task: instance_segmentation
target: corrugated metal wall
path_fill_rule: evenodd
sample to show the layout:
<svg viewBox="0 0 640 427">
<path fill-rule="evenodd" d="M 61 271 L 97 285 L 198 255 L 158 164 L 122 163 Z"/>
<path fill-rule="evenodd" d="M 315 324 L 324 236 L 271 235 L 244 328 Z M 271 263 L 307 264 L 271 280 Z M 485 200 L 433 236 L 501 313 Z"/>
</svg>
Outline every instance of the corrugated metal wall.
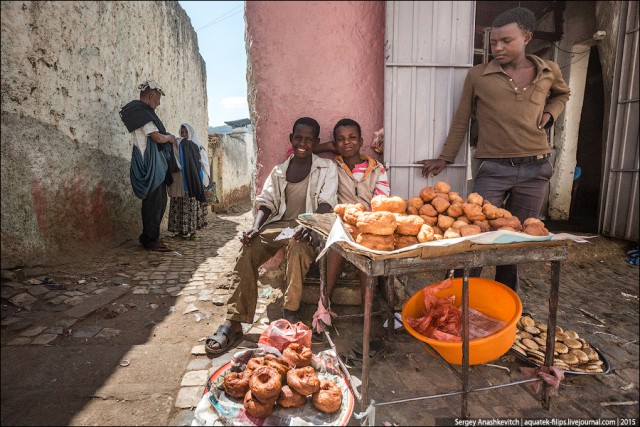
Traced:
<svg viewBox="0 0 640 427">
<path fill-rule="evenodd" d="M 407 198 L 417 195 L 422 187 L 443 180 L 451 184 L 452 190 L 467 195 L 468 148 L 461 148 L 454 164 L 450 165 L 436 177 L 428 179 L 421 178 L 421 165 L 414 165 L 413 161 L 437 158 L 445 140 L 458 103 L 467 71 L 473 64 L 473 47 L 475 16 L 475 2 L 399 1 L 388 1 L 386 16 L 385 105 L 385 163 L 388 169 L 392 194 Z"/>
<path fill-rule="evenodd" d="M 639 36 L 638 1 L 624 2 L 620 18 L 621 23 L 618 41 L 618 49 L 612 94 L 607 143 L 600 208 L 600 231 L 603 235 L 637 241 L 639 240 L 639 188 L 638 184 L 639 170 L 639 142 L 638 125 L 639 109 L 638 64 Z"/>
</svg>

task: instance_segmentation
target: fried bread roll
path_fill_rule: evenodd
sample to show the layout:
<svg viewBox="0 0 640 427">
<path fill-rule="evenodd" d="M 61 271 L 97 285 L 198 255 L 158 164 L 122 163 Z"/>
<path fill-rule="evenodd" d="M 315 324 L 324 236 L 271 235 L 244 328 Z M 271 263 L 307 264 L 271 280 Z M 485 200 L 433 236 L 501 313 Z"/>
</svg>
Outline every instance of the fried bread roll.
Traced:
<svg viewBox="0 0 640 427">
<path fill-rule="evenodd" d="M 413 206 L 408 205 L 407 207 L 406 214 L 409 215 L 419 215 L 419 209 L 418 209 Z"/>
<path fill-rule="evenodd" d="M 451 225 L 451 229 L 452 228 L 459 231 L 460 227 L 467 225 L 469 225 L 468 222 L 457 220 Z"/>
<path fill-rule="evenodd" d="M 411 206 L 419 210 L 423 205 L 424 204 L 423 200 L 419 197 L 413 197 L 407 200 L 407 202 L 408 206 Z"/>
<path fill-rule="evenodd" d="M 432 216 L 422 215 L 419 216 L 424 220 L 425 224 L 427 224 L 431 226 L 435 226 L 436 225 L 438 220 L 437 216 L 437 212 L 436 215 Z"/>
<path fill-rule="evenodd" d="M 481 232 L 487 232 L 491 231 L 491 229 L 489 224 L 487 220 L 483 220 L 485 221 L 475 221 L 474 220 L 473 225 L 479 226 L 481 230 Z"/>
<path fill-rule="evenodd" d="M 361 203 L 356 203 L 358 204 L 337 204 L 334 208 L 334 213 L 338 214 L 343 220 L 344 218 L 344 213 L 346 209 L 351 207 L 356 208 L 361 211 L 366 211 L 366 207 Z"/>
<path fill-rule="evenodd" d="M 390 251 L 394 249 L 394 238 L 393 234 L 389 235 L 379 235 L 366 233 L 362 233 L 357 237 L 356 241 L 357 243 L 370 249 L 384 251 Z"/>
<path fill-rule="evenodd" d="M 451 189 L 450 185 L 447 183 L 443 181 L 440 181 L 435 184 L 434 189 L 436 192 L 445 193 L 449 193 Z"/>
<path fill-rule="evenodd" d="M 431 216 L 434 217 L 438 215 L 438 213 L 434 207 L 429 203 L 425 203 L 419 210 L 419 215 Z"/>
<path fill-rule="evenodd" d="M 535 236 L 547 236 L 549 235 L 549 231 L 544 227 L 534 223 L 535 224 L 530 224 L 525 226 L 522 231 L 527 234 Z"/>
<path fill-rule="evenodd" d="M 430 225 L 424 224 L 421 228 L 419 234 L 418 232 L 417 238 L 418 242 L 422 243 L 432 241 L 434 238 L 434 233 L 433 229 Z"/>
<path fill-rule="evenodd" d="M 480 227 L 476 225 L 464 225 L 459 228 L 459 232 L 462 237 L 467 236 L 479 234 L 482 232 Z"/>
<path fill-rule="evenodd" d="M 485 203 L 482 208 L 482 212 L 485 216 L 486 219 L 491 220 L 496 219 L 502 217 L 502 213 L 499 208 L 489 203 Z"/>
<path fill-rule="evenodd" d="M 371 207 L 372 211 L 376 212 L 383 211 L 395 213 L 405 213 L 407 204 L 404 199 L 398 196 L 393 196 L 380 195 L 374 196 L 371 200 Z"/>
<path fill-rule="evenodd" d="M 442 214 L 438 216 L 438 219 L 437 226 L 444 230 L 445 230 L 451 227 L 455 221 L 455 219 L 446 215 Z"/>
<path fill-rule="evenodd" d="M 347 230 L 353 239 L 356 240 L 358 235 L 361 234 L 358 228 L 357 227 L 347 223 L 344 224 L 346 230 Z"/>
<path fill-rule="evenodd" d="M 458 192 L 449 192 L 448 195 L 449 202 L 452 204 L 456 203 L 456 202 L 461 204 L 464 203 L 464 199 L 460 196 Z"/>
<path fill-rule="evenodd" d="M 521 224 L 525 227 L 531 225 L 537 225 L 541 227 L 544 227 L 544 223 L 539 219 L 537 218 L 531 217 L 529 218 L 528 218 Z"/>
<path fill-rule="evenodd" d="M 522 227 L 518 218 L 513 216 L 510 218 L 500 218 L 493 220 L 488 221 L 492 229 L 499 229 L 506 226 L 512 228 L 516 231 L 521 231 Z"/>
<path fill-rule="evenodd" d="M 419 242 L 416 236 L 412 235 L 411 235 L 394 234 L 394 249 L 398 249 L 409 246 L 414 245 L 419 243 Z"/>
<path fill-rule="evenodd" d="M 421 227 L 425 222 L 420 216 L 414 215 L 408 215 L 396 214 L 396 222 L 397 226 L 395 232 L 399 234 L 405 235 L 409 235 L 413 236 L 417 235 Z"/>
<path fill-rule="evenodd" d="M 361 213 L 362 213 L 366 210 L 362 204 L 356 205 L 351 205 L 345 208 L 343 216 L 343 221 L 347 223 L 352 225 L 356 225 L 359 217 Z"/>
<path fill-rule="evenodd" d="M 397 227 L 395 215 L 392 213 L 384 211 L 379 211 L 377 212 L 365 212 L 360 214 L 356 225 L 361 233 L 375 234 L 380 235 L 392 235 Z"/>
<path fill-rule="evenodd" d="M 436 197 L 431 201 L 431 205 L 435 208 L 438 213 L 442 213 L 446 211 L 449 208 L 450 204 L 448 200 L 440 197 Z"/>
<path fill-rule="evenodd" d="M 439 234 L 440 235 L 444 235 L 444 231 L 440 228 L 437 226 L 432 226 L 433 232 L 434 232 L 434 236 Z"/>
<path fill-rule="evenodd" d="M 508 210 L 501 208 L 499 208 L 499 211 L 502 215 L 499 217 L 506 218 L 511 218 L 513 215 Z"/>
<path fill-rule="evenodd" d="M 466 217 L 471 221 L 477 221 L 475 220 L 481 221 L 485 219 L 483 212 L 482 214 L 482 209 L 480 205 L 473 203 L 466 203 L 462 205 Z"/>
<path fill-rule="evenodd" d="M 419 196 L 425 203 L 429 203 L 430 202 L 436 197 L 435 190 L 431 187 L 426 187 L 422 188 L 419 194 Z"/>
<path fill-rule="evenodd" d="M 447 215 L 453 218 L 457 218 L 461 216 L 464 212 L 462 206 L 462 204 L 458 202 L 452 202 L 452 203 L 446 211 Z"/>
<path fill-rule="evenodd" d="M 450 228 L 446 230 L 443 237 L 446 239 L 450 238 L 454 238 L 461 237 L 460 233 L 459 233 L 455 230 L 451 228 Z"/>
<path fill-rule="evenodd" d="M 481 207 L 482 207 L 484 199 L 478 193 L 472 192 L 467 198 L 467 202 L 470 203 L 475 204 Z"/>
</svg>

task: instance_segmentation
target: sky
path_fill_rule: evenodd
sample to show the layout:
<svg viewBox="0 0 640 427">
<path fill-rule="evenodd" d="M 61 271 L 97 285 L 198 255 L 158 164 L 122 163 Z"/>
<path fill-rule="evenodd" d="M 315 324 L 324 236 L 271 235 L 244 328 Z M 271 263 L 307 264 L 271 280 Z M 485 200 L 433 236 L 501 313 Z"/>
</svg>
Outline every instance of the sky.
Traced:
<svg viewBox="0 0 640 427">
<path fill-rule="evenodd" d="M 246 72 L 246 56 L 244 36 L 244 1 L 179 1 L 180 6 L 186 11 L 197 34 L 200 53 L 206 63 L 209 126 L 221 126 L 226 121 L 249 118 L 247 99 Z"/>
</svg>

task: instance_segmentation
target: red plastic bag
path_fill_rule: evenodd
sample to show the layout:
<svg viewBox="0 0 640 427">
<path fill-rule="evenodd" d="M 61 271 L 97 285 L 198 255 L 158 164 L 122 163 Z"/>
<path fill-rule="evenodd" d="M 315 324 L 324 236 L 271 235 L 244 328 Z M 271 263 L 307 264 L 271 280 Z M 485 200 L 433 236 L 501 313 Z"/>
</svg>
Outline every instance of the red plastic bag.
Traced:
<svg viewBox="0 0 640 427">
<path fill-rule="evenodd" d="M 268 327 L 261 335 L 258 344 L 270 346 L 275 348 L 281 352 L 291 343 L 299 343 L 311 349 L 312 331 L 308 326 L 301 322 L 291 324 L 287 319 L 279 319 L 270 323 Z"/>
</svg>

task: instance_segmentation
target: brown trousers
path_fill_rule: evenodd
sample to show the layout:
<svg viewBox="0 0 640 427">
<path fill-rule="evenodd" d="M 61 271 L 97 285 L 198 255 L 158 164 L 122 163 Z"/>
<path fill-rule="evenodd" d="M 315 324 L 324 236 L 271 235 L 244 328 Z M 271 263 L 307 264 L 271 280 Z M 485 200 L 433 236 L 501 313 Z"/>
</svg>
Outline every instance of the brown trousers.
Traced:
<svg viewBox="0 0 640 427">
<path fill-rule="evenodd" d="M 286 227 L 294 228 L 299 224 L 295 221 L 279 221 L 268 224 L 261 230 L 260 234 L 251 241 L 251 246 L 243 246 L 236 260 L 236 264 L 232 273 L 231 286 L 233 293 L 227 303 L 227 319 L 245 323 L 253 323 L 258 296 L 258 268 L 275 255 L 282 247 L 286 247 L 286 274 L 287 286 L 284 299 L 284 308 L 293 311 L 298 310 L 301 302 L 303 281 L 315 257 L 315 249 L 307 243 L 299 243 L 291 239 L 273 241 Z"/>
</svg>

